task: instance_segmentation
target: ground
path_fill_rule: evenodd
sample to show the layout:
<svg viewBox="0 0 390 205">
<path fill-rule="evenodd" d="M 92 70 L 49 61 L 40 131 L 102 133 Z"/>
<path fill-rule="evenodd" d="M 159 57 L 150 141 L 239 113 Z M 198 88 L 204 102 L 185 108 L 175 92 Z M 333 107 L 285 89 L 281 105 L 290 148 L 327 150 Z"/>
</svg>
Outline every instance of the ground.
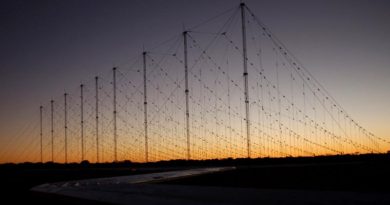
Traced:
<svg viewBox="0 0 390 205">
<path fill-rule="evenodd" d="M 125 190 L 129 193 L 138 193 L 137 197 L 132 196 L 131 200 L 137 198 L 141 202 L 146 200 L 140 196 L 146 193 L 150 196 L 158 192 L 158 197 L 153 198 L 153 204 L 165 201 L 168 205 L 180 197 L 186 197 L 191 200 L 198 200 L 199 203 L 228 200 L 230 204 L 237 200 L 231 193 L 243 196 L 238 202 L 250 203 L 254 200 L 262 200 L 270 204 L 295 204 L 302 203 L 301 198 L 305 199 L 309 205 L 313 200 L 327 201 L 331 204 L 336 201 L 343 201 L 349 204 L 386 204 L 390 199 L 390 155 L 381 155 L 341 156 L 297 158 L 265 159 L 251 159 L 195 161 L 190 162 L 178 161 L 143 164 L 127 163 L 94 165 L 90 164 L 77 165 L 39 164 L 0 165 L 1 190 L 4 200 L 16 202 L 27 201 L 36 203 L 77 204 L 94 204 L 98 202 L 91 200 L 85 200 L 62 196 L 45 194 L 29 191 L 32 187 L 46 183 L 94 178 L 121 176 L 203 167 L 222 166 L 235 166 L 234 170 L 164 181 L 153 182 L 152 184 L 146 184 L 122 187 L 114 186 L 108 187 L 112 191 Z M 14 197 L 16 193 L 20 197 Z"/>
</svg>

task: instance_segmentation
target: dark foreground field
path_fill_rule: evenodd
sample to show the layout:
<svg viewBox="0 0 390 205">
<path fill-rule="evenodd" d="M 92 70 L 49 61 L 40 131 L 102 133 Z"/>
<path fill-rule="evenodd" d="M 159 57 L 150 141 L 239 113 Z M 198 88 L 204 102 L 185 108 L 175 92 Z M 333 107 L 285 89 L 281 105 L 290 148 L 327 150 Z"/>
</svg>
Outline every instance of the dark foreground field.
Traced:
<svg viewBox="0 0 390 205">
<path fill-rule="evenodd" d="M 191 185 L 202 186 L 214 186 L 239 187 L 269 189 L 289 189 L 312 190 L 350 191 L 365 192 L 390 192 L 390 164 L 379 162 L 352 162 L 348 163 L 331 163 L 323 164 L 319 163 L 311 164 L 288 164 L 280 165 L 246 166 L 238 166 L 236 170 L 210 174 L 169 181 L 162 183 L 169 184 Z"/>
<path fill-rule="evenodd" d="M 29 190 L 33 187 L 41 184 L 55 182 L 84 179 L 118 176 L 148 173 L 153 172 L 153 170 L 139 170 L 129 167 L 106 168 L 84 167 L 67 167 L 44 166 L 12 166 L 2 167 L 0 174 L 0 189 L 3 200 L 10 202 L 27 202 L 35 204 L 35 202 L 39 203 L 72 204 L 96 204 L 91 202 L 65 197 L 59 197 L 59 196 L 43 194 L 32 192 Z M 162 171 L 157 169 L 154 171 Z"/>
<path fill-rule="evenodd" d="M 296 158 L 264 159 L 251 159 L 194 161 L 177 161 L 142 164 L 129 163 L 68 165 L 52 164 L 38 164 L 0 165 L 0 182 L 1 195 L 5 201 L 16 202 L 27 201 L 31 203 L 82 204 L 90 204 L 95 202 L 29 192 L 31 187 L 45 183 L 92 178 L 96 178 L 148 173 L 199 167 L 222 166 L 235 166 L 236 170 L 160 182 L 160 184 L 168 184 L 198 186 L 210 186 L 239 187 L 260 189 L 285 190 L 316 190 L 344 191 L 360 193 L 390 193 L 390 155 L 375 155 L 343 156 Z"/>
</svg>

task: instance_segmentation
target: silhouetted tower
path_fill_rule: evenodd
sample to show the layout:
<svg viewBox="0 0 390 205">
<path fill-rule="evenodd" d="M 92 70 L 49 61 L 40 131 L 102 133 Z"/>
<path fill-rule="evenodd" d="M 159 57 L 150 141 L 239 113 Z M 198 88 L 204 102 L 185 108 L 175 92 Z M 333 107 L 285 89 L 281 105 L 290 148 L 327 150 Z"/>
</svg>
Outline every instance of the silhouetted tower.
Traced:
<svg viewBox="0 0 390 205">
<path fill-rule="evenodd" d="M 185 88 L 186 106 L 186 128 L 187 146 L 187 160 L 190 160 L 191 156 L 190 155 L 190 131 L 189 116 L 190 118 L 189 111 L 189 97 L 188 78 L 188 64 L 187 37 L 188 32 L 186 31 L 183 32 L 184 44 L 184 59 L 185 77 Z"/>
<path fill-rule="evenodd" d="M 144 91 L 144 126 L 145 144 L 145 161 L 148 162 L 148 130 L 147 113 L 147 87 L 146 62 L 146 52 L 143 52 L 143 73 Z"/>
<path fill-rule="evenodd" d="M 67 95 L 69 94 L 65 93 L 64 94 L 64 136 L 65 140 L 64 138 L 65 148 L 65 163 L 69 162 L 68 161 L 67 156 L 68 156 L 67 151 L 67 128 L 68 130 L 67 123 L 67 117 L 68 119 L 67 112 Z"/>
<path fill-rule="evenodd" d="M 51 105 L 51 161 L 54 162 L 54 100 L 52 100 L 50 101 Z"/>
<path fill-rule="evenodd" d="M 42 164 L 43 162 L 43 106 L 41 106 L 39 107 L 40 113 L 40 160 Z"/>
<path fill-rule="evenodd" d="M 98 82 L 98 76 L 96 76 L 95 79 L 95 123 L 96 145 L 96 157 L 98 164 L 99 162 L 99 100 L 98 89 L 99 91 Z"/>
<path fill-rule="evenodd" d="M 116 90 L 116 67 L 114 67 L 113 70 L 113 112 L 114 134 L 114 161 L 117 162 L 117 118 L 117 112 L 116 105 L 117 107 Z"/>
<path fill-rule="evenodd" d="M 84 92 L 83 94 L 84 89 L 84 85 L 82 83 L 80 86 L 80 110 L 81 114 L 80 115 L 81 119 L 80 123 L 81 127 L 81 161 L 84 161 L 85 157 L 84 146 Z"/>
<path fill-rule="evenodd" d="M 243 65 L 244 73 L 243 71 L 244 83 L 244 88 L 245 106 L 246 120 L 245 118 L 246 124 L 247 146 L 247 157 L 249 158 L 251 157 L 250 136 L 250 122 L 249 103 L 249 99 L 248 82 L 247 57 L 246 33 L 245 18 L 245 3 L 242 2 L 240 5 L 241 11 L 242 28 L 243 58 Z"/>
</svg>

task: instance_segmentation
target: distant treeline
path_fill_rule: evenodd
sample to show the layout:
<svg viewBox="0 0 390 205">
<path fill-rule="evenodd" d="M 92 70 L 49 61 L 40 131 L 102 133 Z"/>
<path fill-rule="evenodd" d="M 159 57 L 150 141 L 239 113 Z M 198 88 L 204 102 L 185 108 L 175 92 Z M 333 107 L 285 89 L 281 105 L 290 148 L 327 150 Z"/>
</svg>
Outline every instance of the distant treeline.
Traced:
<svg viewBox="0 0 390 205">
<path fill-rule="evenodd" d="M 385 161 L 390 163 L 390 153 L 385 154 L 370 154 L 348 155 L 315 156 L 295 157 L 271 158 L 255 158 L 251 159 L 245 158 L 240 158 L 232 159 L 234 158 L 218 159 L 196 160 L 173 160 L 143 163 L 137 162 L 132 162 L 129 160 L 115 162 L 91 163 L 86 160 L 79 163 L 67 163 L 69 164 L 51 162 L 41 163 L 33 163 L 29 162 L 19 163 L 10 163 L 0 164 L 0 168 L 12 167 L 37 168 L 133 168 L 131 167 L 138 168 L 166 167 L 181 166 L 197 167 L 208 166 L 246 166 L 288 164 L 327 163 L 340 163 L 363 162 L 372 162 Z"/>
</svg>

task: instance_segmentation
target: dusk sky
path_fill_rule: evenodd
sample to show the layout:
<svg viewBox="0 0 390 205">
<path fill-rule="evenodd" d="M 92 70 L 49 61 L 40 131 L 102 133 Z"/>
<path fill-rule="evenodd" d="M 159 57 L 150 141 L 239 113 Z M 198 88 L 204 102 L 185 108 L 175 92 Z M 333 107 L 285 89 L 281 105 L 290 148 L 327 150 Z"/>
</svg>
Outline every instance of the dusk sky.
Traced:
<svg viewBox="0 0 390 205">
<path fill-rule="evenodd" d="M 12 141 L 24 127 L 39 120 L 39 106 L 48 104 L 51 98 L 58 98 L 65 92 L 74 92 L 80 83 L 91 81 L 97 75 L 109 72 L 115 66 L 128 65 L 142 52 L 143 46 L 147 50 L 182 32 L 184 27 L 191 27 L 239 4 L 239 0 L 131 0 L 127 1 L 89 0 L 50 0 L 44 1 L 2 0 L 0 8 L 0 135 L 0 150 L 8 150 L 17 145 Z M 329 92 L 346 111 L 362 126 L 379 137 L 390 140 L 390 108 L 390 1 L 384 0 L 260 0 L 246 0 L 246 4 L 272 31 Z"/>
</svg>

